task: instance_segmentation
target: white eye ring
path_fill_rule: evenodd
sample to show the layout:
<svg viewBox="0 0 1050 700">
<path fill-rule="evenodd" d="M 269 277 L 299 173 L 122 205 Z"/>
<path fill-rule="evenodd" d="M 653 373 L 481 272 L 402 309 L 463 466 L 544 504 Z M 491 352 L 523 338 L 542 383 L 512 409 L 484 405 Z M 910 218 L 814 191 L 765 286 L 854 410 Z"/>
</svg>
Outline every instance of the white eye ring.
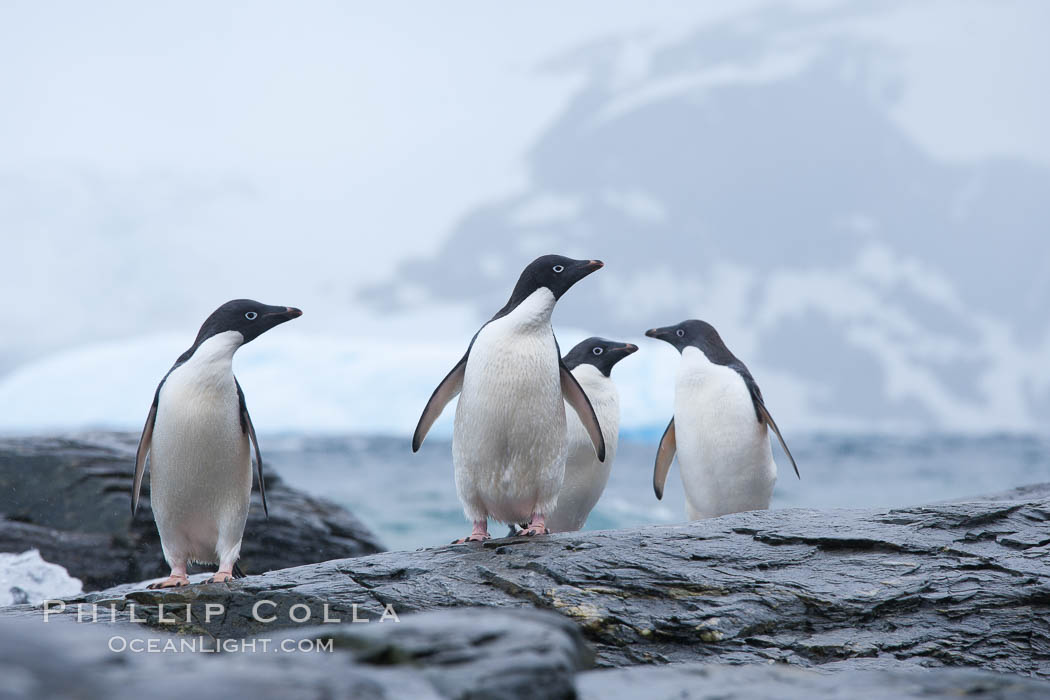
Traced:
<svg viewBox="0 0 1050 700">
<path fill-rule="evenodd" d="M 564 266 L 560 265 L 555 265 L 552 270 L 556 273 L 560 273 L 564 270 Z"/>
<path fill-rule="evenodd" d="M 245 318 L 249 320 L 255 320 L 258 316 L 257 312 L 251 311 L 245 313 Z"/>
<path fill-rule="evenodd" d="M 679 337 L 684 337 L 685 333 L 683 329 L 679 329 L 676 331 L 676 335 Z"/>
<path fill-rule="evenodd" d="M 600 347 L 595 347 L 592 349 L 592 353 L 596 356 L 598 356 L 602 354 L 604 350 Z"/>
</svg>

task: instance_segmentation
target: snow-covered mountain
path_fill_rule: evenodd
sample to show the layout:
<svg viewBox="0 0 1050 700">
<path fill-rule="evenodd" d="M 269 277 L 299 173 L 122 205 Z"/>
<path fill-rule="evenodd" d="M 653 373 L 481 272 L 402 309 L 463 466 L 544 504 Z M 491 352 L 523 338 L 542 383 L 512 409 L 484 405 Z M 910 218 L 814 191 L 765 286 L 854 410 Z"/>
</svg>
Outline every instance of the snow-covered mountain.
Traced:
<svg viewBox="0 0 1050 700">
<path fill-rule="evenodd" d="M 627 429 L 659 430 L 669 417 L 676 355 L 669 347 L 641 336 L 645 329 L 691 317 L 709 319 L 754 373 L 783 429 L 1039 431 L 1050 403 L 1050 95 L 1041 84 L 1050 66 L 1049 5 L 1039 2 L 917 2 L 809 0 L 690 3 L 582 1 L 507 7 L 477 1 L 461 14 L 424 2 L 412 11 L 372 3 L 366 12 L 318 5 L 289 15 L 278 5 L 257 6 L 188 43 L 203 4 L 176 17 L 152 7 L 69 10 L 63 24 L 32 4 L 0 8 L 0 57 L 21 69 L 0 74 L 11 108 L 0 111 L 0 293 L 7 304 L 0 341 L 0 431 L 140 427 L 157 381 L 187 346 L 205 315 L 226 299 L 246 297 L 304 308 L 304 316 L 240 351 L 235 364 L 259 430 L 410 432 L 426 399 L 482 321 L 503 304 L 522 265 L 547 251 L 603 259 L 608 265 L 565 296 L 553 317 L 563 349 L 591 333 L 636 342 L 643 349 L 616 368 Z"/>
<path fill-rule="evenodd" d="M 892 73 L 890 48 L 877 41 L 835 34 L 820 39 L 821 22 L 794 23 L 792 13 L 766 12 L 705 28 L 669 45 L 640 53 L 631 42 L 606 42 L 551 62 L 549 70 L 582 72 L 587 78 L 571 102 L 528 153 L 529 187 L 516 195 L 487 203 L 467 213 L 435 256 L 406 261 L 390 282 L 369 288 L 363 296 L 379 308 L 396 309 L 424 297 L 471 304 L 500 298 L 526 260 L 548 251 L 603 259 L 608 267 L 573 290 L 560 305 L 556 320 L 611 337 L 640 334 L 645 328 L 696 316 L 715 323 L 734 352 L 749 363 L 784 422 L 811 427 L 995 431 L 1038 429 L 1050 400 L 1050 168 L 1007 157 L 963 162 L 938 159 L 910 137 L 893 116 L 900 78 Z"/>
</svg>

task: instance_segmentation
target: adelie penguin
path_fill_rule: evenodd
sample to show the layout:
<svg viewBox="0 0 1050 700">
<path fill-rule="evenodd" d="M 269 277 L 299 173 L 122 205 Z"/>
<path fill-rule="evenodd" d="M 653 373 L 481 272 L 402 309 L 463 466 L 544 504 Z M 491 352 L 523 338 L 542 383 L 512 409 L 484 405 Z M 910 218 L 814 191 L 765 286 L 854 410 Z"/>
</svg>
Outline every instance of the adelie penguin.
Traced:
<svg viewBox="0 0 1050 700">
<path fill-rule="evenodd" d="M 760 389 L 746 366 L 729 351 L 714 327 L 701 320 L 687 320 L 678 325 L 648 330 L 645 335 L 671 343 L 681 354 L 675 390 L 674 415 L 662 437 L 655 461 L 653 484 L 657 499 L 662 498 L 666 477 L 677 450 L 686 500 L 686 516 L 692 520 L 769 507 L 777 473 L 767 429 L 773 430 L 798 476 L 798 468 L 781 434 L 765 404 Z"/>
<path fill-rule="evenodd" d="M 588 434 L 583 425 L 575 415 L 567 413 L 567 454 L 565 476 L 555 509 L 547 519 L 547 525 L 551 532 L 563 532 L 580 530 L 603 492 L 608 480 L 617 449 L 620 412 L 618 391 L 611 378 L 611 371 L 617 363 L 638 350 L 633 344 L 591 337 L 578 344 L 563 357 L 563 363 L 577 380 L 587 396 L 597 416 L 605 442 L 606 454 L 604 462 L 597 459 Z"/>
<path fill-rule="evenodd" d="M 170 576 L 149 588 L 177 587 L 188 584 L 187 567 L 190 562 L 219 565 L 210 583 L 231 580 L 239 554 L 250 501 L 252 478 L 250 443 L 254 443 L 257 472 L 263 507 L 267 512 L 261 454 L 244 395 L 232 369 L 233 356 L 240 347 L 278 325 L 301 315 L 300 309 L 266 305 L 250 300 L 233 300 L 222 305 L 205 320 L 192 346 L 182 354 L 158 385 L 138 447 L 132 494 L 132 512 L 136 512 L 146 461 L 149 454 L 151 504 L 161 540 L 163 554 L 171 570 Z"/>
<path fill-rule="evenodd" d="M 434 421 L 453 398 L 459 396 L 453 431 L 453 460 L 457 491 L 474 531 L 455 543 L 489 540 L 487 521 L 490 517 L 507 524 L 528 522 L 523 534 L 530 535 L 547 533 L 545 519 L 553 511 L 564 476 L 566 453 L 566 418 L 563 400 L 575 410 L 589 437 L 598 461 L 604 461 L 606 448 L 599 421 L 584 391 L 561 359 L 550 320 L 556 303 L 575 283 L 603 266 L 600 261 L 574 259 L 548 254 L 533 261 L 523 271 L 507 303 L 475 334 L 466 352 L 433 393 L 422 414 L 413 437 L 412 449 L 417 452 Z"/>
</svg>

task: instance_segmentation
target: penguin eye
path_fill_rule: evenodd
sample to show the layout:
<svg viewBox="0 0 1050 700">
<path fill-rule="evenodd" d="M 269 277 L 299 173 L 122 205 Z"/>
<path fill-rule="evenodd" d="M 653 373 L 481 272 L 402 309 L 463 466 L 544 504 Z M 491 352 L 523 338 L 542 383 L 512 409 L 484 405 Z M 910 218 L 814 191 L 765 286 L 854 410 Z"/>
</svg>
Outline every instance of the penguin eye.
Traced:
<svg viewBox="0 0 1050 700">
<path fill-rule="evenodd" d="M 552 270 L 556 273 L 560 273 L 564 270 L 564 266 L 560 265 L 555 265 Z"/>
<path fill-rule="evenodd" d="M 250 311 L 245 314 L 245 318 L 251 321 L 256 319 L 258 315 L 255 311 Z"/>
<path fill-rule="evenodd" d="M 683 329 L 677 329 L 675 334 L 679 337 L 684 337 L 685 333 Z"/>
<path fill-rule="evenodd" d="M 592 349 L 592 353 L 596 356 L 598 356 L 602 354 L 604 350 L 600 347 L 595 347 Z"/>
</svg>

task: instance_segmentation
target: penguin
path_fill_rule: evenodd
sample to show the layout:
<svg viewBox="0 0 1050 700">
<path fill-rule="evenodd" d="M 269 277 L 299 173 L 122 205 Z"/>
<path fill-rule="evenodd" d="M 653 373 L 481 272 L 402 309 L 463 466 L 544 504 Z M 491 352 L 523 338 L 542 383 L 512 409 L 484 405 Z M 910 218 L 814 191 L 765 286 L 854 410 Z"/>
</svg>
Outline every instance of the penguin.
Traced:
<svg viewBox="0 0 1050 700">
<path fill-rule="evenodd" d="M 488 540 L 488 517 L 507 524 L 527 522 L 523 535 L 547 534 L 545 519 L 553 510 L 563 481 L 567 447 L 564 399 L 578 415 L 599 461 L 604 461 L 606 448 L 598 418 L 580 384 L 562 361 L 551 323 L 551 314 L 559 298 L 578 281 L 604 266 L 601 261 L 573 259 L 557 255 L 545 255 L 534 260 L 523 270 L 507 303 L 474 335 L 465 354 L 434 391 L 422 413 L 413 436 L 412 451 L 418 451 L 426 435 L 447 404 L 458 395 L 452 443 L 455 483 L 466 516 L 474 524 L 471 534 L 452 543 L 458 544 Z"/>
<path fill-rule="evenodd" d="M 574 347 L 563 357 L 563 363 L 577 380 L 587 396 L 598 418 L 606 448 L 604 463 L 597 460 L 588 435 L 579 419 L 567 413 L 567 455 L 564 481 L 554 510 L 547 519 L 547 526 L 551 532 L 580 531 L 605 488 L 617 450 L 620 413 L 618 391 L 610 376 L 613 367 L 620 361 L 638 350 L 636 345 L 591 336 Z"/>
<path fill-rule="evenodd" d="M 132 492 L 132 515 L 137 509 L 146 460 L 149 455 L 151 503 L 165 559 L 172 571 L 167 579 L 150 585 L 149 589 L 187 586 L 187 563 L 218 564 L 218 570 L 208 582 L 230 581 L 239 555 L 252 489 L 250 442 L 254 444 L 257 475 L 264 511 L 268 516 L 260 448 L 243 393 L 232 369 L 233 355 L 239 348 L 275 326 L 301 316 L 299 308 L 270 306 L 242 298 L 223 304 L 205 320 L 192 346 L 178 358 L 158 385 L 138 446 Z"/>
<path fill-rule="evenodd" d="M 687 320 L 677 325 L 648 330 L 646 336 L 668 342 L 682 353 L 676 383 L 674 414 L 661 439 L 655 461 L 653 484 L 657 499 L 661 499 L 667 474 L 677 450 L 686 500 L 686 515 L 691 520 L 714 517 L 736 512 L 769 508 L 778 469 L 773 459 L 768 432 L 771 428 L 799 477 L 798 467 L 781 433 L 766 406 L 760 389 L 744 363 L 731 353 L 713 326 L 701 320 Z"/>
</svg>

